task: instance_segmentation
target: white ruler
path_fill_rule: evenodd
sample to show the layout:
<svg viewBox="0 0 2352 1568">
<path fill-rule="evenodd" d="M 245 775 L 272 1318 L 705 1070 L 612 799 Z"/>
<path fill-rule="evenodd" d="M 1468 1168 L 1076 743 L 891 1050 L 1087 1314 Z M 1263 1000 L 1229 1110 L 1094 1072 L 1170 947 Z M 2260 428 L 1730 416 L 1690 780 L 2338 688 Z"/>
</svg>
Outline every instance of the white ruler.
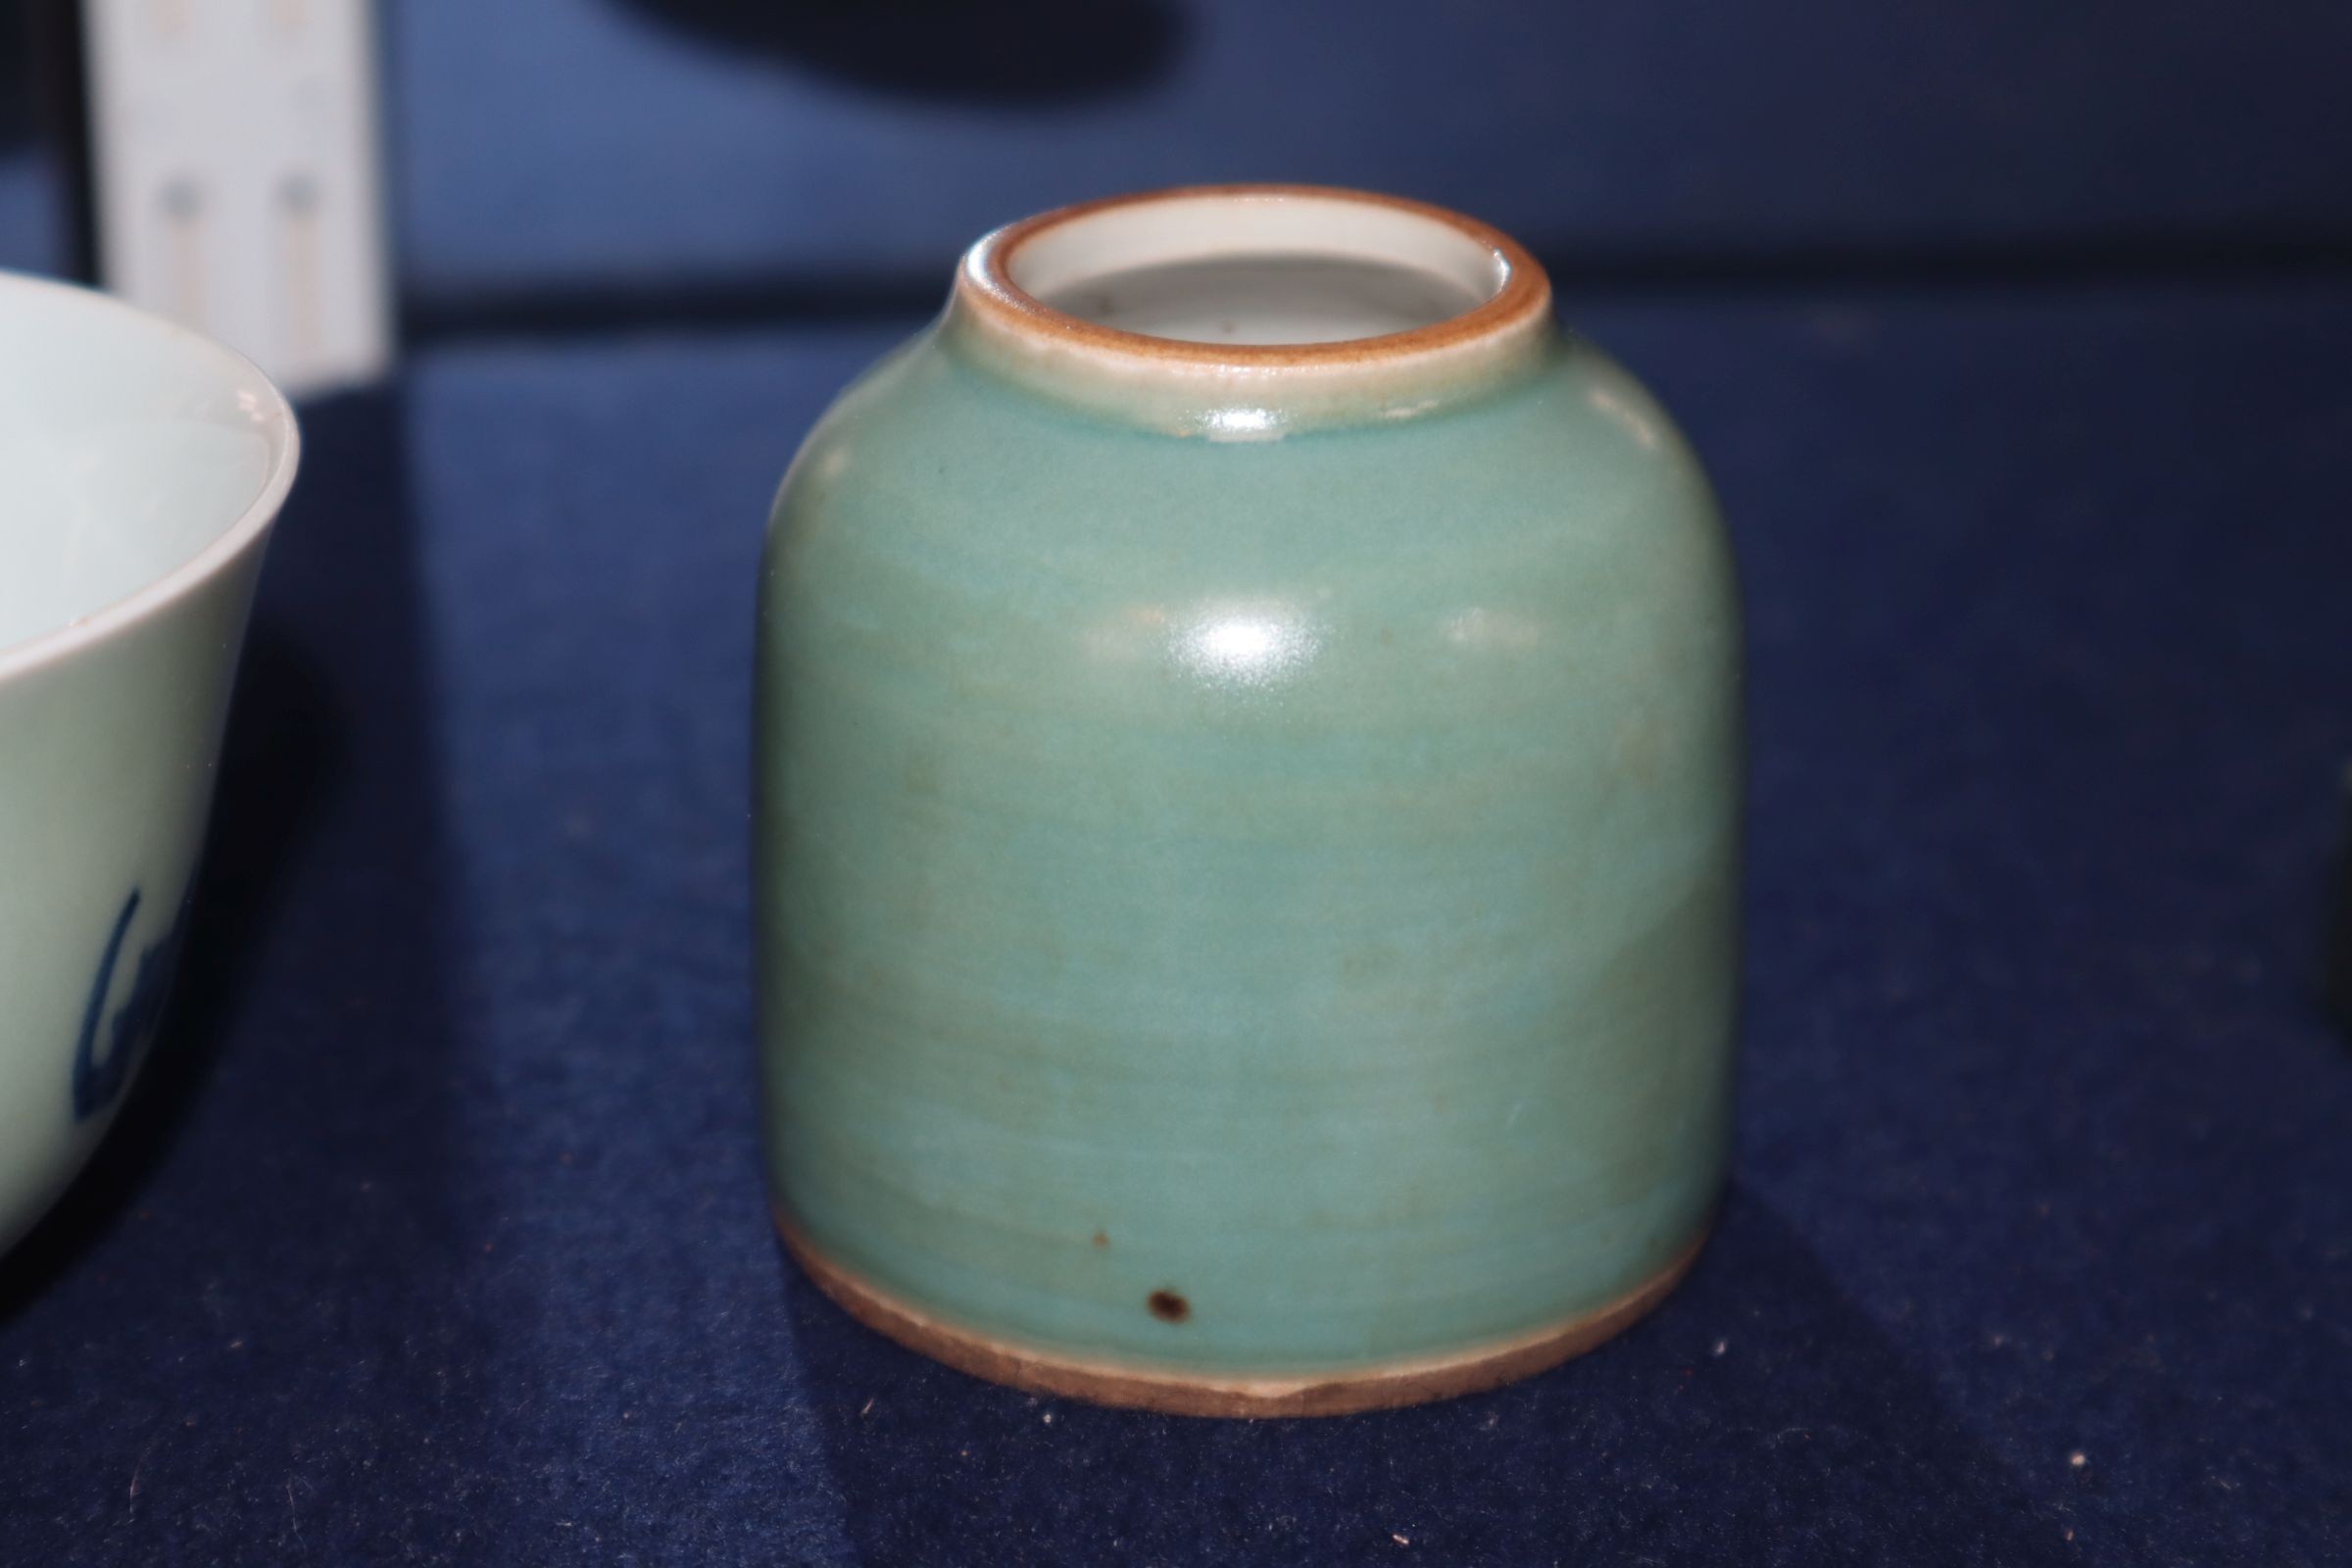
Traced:
<svg viewBox="0 0 2352 1568">
<path fill-rule="evenodd" d="M 289 393 L 302 394 L 377 379 L 389 366 L 392 332 L 377 117 L 376 34 L 373 0 L 81 0 L 88 61 L 93 202 L 101 280 L 111 291 L 224 341 L 252 358 Z"/>
</svg>

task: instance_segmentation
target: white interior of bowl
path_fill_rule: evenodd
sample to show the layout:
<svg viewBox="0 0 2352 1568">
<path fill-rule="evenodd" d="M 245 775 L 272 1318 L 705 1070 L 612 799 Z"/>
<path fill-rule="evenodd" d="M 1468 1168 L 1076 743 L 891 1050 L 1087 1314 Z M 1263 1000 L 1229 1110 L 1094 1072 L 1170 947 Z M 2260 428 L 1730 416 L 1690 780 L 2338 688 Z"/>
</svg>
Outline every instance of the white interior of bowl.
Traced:
<svg viewBox="0 0 2352 1568">
<path fill-rule="evenodd" d="M 254 366 L 209 340 L 84 290 L 0 275 L 0 662 L 31 641 L 81 623 L 168 583 L 247 529 L 266 526 L 271 490 L 288 476 L 295 438 L 292 417 L 280 396 Z"/>
</svg>

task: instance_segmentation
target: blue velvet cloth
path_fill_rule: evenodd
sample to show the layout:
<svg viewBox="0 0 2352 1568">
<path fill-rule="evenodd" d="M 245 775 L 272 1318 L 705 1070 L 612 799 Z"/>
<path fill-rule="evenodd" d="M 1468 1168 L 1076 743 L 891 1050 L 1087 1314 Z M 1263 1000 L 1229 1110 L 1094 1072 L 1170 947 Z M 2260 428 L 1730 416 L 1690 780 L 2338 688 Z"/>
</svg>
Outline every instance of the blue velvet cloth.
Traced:
<svg viewBox="0 0 2352 1568">
<path fill-rule="evenodd" d="M 263 586 L 182 981 L 148 1073 L 91 1174 L 0 1271 L 0 1562 L 373 1562 L 2326 1564 L 2352 1560 L 2352 1053 L 2316 1002 L 2352 723 L 2352 278 L 2326 252 L 2349 227 L 2344 137 L 2326 138 L 2342 26 L 2308 7 L 2136 9 L 2129 28 L 1992 5 L 1976 24 L 1827 3 L 1775 30 L 1740 8 L 1590 9 L 1595 52 L 1509 47 L 1501 9 L 1469 12 L 1499 117 L 1544 133 L 1494 164 L 1450 125 L 1414 144 L 1355 75 L 1217 122 L 1184 72 L 1277 90 L 1230 38 L 1284 8 L 1106 9 L 1130 46 L 1178 30 L 1100 90 L 1001 63 L 986 105 L 851 34 L 781 46 L 723 9 L 623 0 L 412 1 L 394 16 L 411 300 L 426 328 L 392 387 L 306 408 L 307 463 Z M 1563 313 L 1626 358 L 1681 416 L 1718 476 L 1748 579 L 1754 748 L 1748 1001 L 1735 1188 L 1698 1268 L 1654 1315 L 1592 1355 L 1516 1387 L 1422 1409 L 1320 1422 L 1206 1423 L 1027 1397 L 945 1371 L 851 1324 L 779 1257 L 760 1197 L 748 1009 L 747 709 L 754 564 L 767 498 L 815 411 L 940 291 L 955 241 L 1040 200 L 1204 172 L 1352 177 L 1485 208 L 1537 233 L 1568 281 Z M 1846 246 L 1854 237 L 2011 258 L 1985 270 L 1747 266 L 1775 246 Z M 0 260 L 52 256 L 37 169 L 0 112 Z M 1580 268 L 1582 234 L 1715 258 L 1678 287 Z M 753 280 L 726 319 L 624 331 L 719 275 Z M 2085 234 L 2152 233 L 2149 264 L 2044 266 Z M 1669 104 L 1658 62 L 1695 63 Z"/>
</svg>

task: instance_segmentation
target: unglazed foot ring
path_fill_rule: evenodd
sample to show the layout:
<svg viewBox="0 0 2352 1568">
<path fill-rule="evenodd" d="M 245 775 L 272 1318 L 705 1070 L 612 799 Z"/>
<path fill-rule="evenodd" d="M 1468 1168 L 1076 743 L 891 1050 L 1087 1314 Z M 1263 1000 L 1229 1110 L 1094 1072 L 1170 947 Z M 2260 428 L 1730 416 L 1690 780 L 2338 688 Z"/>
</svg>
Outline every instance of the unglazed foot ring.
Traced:
<svg viewBox="0 0 2352 1568">
<path fill-rule="evenodd" d="M 1712 1227 L 1703 1227 L 1665 1267 L 1616 1300 L 1520 1336 L 1439 1356 L 1405 1359 L 1315 1375 L 1218 1375 L 1074 1357 L 951 1324 L 887 1293 L 827 1258 L 777 1209 L 773 1219 L 788 1252 L 822 1292 L 859 1322 L 915 1351 L 973 1376 L 1025 1391 L 1181 1415 L 1259 1418 L 1333 1415 L 1423 1403 L 1489 1389 L 1533 1375 L 1594 1348 L 1644 1316 L 1673 1290 L 1693 1263 Z"/>
</svg>

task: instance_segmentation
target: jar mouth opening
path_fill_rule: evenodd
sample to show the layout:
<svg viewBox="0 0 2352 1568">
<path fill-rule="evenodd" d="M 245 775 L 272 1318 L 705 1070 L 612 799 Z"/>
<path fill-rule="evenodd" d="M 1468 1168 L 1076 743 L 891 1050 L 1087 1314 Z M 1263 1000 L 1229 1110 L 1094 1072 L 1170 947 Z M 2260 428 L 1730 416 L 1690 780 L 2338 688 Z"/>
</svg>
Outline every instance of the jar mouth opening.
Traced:
<svg viewBox="0 0 2352 1568">
<path fill-rule="evenodd" d="M 1332 187 L 1255 184 L 1179 188 L 1080 204 L 1017 222 L 987 236 L 969 252 L 957 281 L 960 300 L 1002 329 L 1116 359 L 1261 370 L 1355 366 L 1417 357 L 1510 332 L 1546 314 L 1550 290 L 1540 265 L 1509 236 L 1460 214 L 1404 199 Z"/>
</svg>

